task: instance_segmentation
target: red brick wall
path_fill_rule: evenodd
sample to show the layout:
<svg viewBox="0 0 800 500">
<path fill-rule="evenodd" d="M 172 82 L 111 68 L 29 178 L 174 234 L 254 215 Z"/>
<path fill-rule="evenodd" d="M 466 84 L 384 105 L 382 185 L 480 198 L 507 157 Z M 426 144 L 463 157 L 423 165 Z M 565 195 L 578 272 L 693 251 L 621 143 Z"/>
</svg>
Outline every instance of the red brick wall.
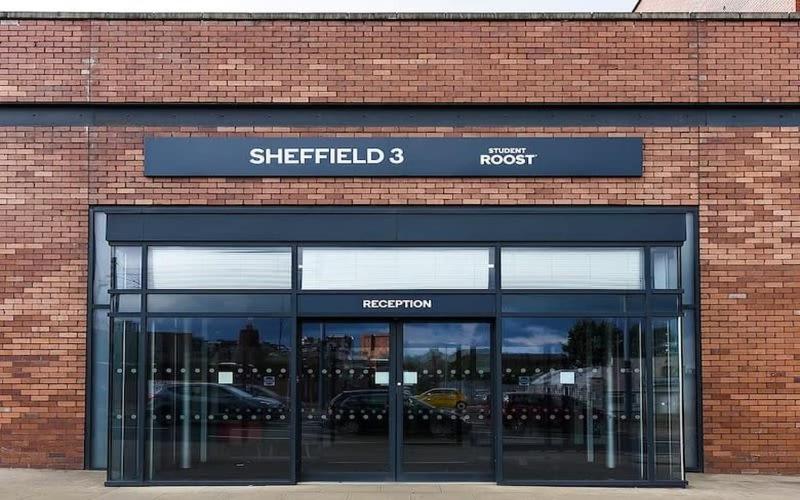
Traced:
<svg viewBox="0 0 800 500">
<path fill-rule="evenodd" d="M 76 468 L 82 466 L 84 411 L 86 286 L 88 191 L 86 136 L 84 128 L 0 128 L 0 466 L 39 466 Z"/>
<path fill-rule="evenodd" d="M 800 291 L 800 128 L 766 128 L 710 129 L 701 131 L 700 168 L 700 202 L 704 418 L 706 465 L 712 471 L 800 473 Z"/>
<path fill-rule="evenodd" d="M 800 254 L 800 130 L 796 128 L 671 128 L 667 127 L 501 128 L 346 128 L 342 129 L 75 127 L 0 128 L 0 466 L 80 467 L 82 463 L 88 207 L 93 204 L 260 204 L 640 204 L 700 206 L 701 237 L 703 368 L 706 467 L 708 471 L 800 473 Z M 0 102 L 86 101 L 308 101 L 509 102 L 796 101 L 798 22 L 564 22 L 206 22 L 22 21 L 0 24 Z M 146 135 L 323 135 L 336 133 L 390 135 L 637 135 L 645 139 L 644 177 L 625 179 L 151 179 L 142 177 L 142 138 Z"/>
<path fill-rule="evenodd" d="M 502 22 L 386 21 L 364 22 L 330 21 L 83 21 L 11 20 L 0 25 L 0 102 L 90 101 L 103 102 L 519 102 L 539 103 L 578 102 L 797 102 L 800 61 L 791 55 L 800 53 L 800 24 L 796 21 L 532 21 Z"/>
</svg>

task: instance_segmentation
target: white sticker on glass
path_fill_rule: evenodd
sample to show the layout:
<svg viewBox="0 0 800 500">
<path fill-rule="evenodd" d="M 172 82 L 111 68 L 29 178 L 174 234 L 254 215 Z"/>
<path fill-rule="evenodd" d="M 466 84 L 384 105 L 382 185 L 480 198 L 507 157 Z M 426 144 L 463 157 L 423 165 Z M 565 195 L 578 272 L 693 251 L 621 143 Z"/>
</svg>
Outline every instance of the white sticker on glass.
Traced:
<svg viewBox="0 0 800 500">
<path fill-rule="evenodd" d="M 570 371 L 565 372 L 564 371 L 560 372 L 560 383 L 563 384 L 575 384 L 575 373 Z"/>
<path fill-rule="evenodd" d="M 376 385 L 388 385 L 389 383 L 389 372 L 381 371 L 376 371 L 374 375 Z"/>
<path fill-rule="evenodd" d="M 233 372 L 218 372 L 218 383 L 221 384 L 233 384 Z"/>
</svg>

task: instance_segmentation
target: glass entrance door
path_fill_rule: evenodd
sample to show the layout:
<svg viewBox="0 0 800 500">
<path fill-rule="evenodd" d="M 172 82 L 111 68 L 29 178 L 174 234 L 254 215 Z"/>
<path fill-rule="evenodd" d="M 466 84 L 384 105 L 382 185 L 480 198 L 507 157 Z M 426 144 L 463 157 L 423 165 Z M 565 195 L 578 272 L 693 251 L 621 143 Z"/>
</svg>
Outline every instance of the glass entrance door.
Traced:
<svg viewBox="0 0 800 500">
<path fill-rule="evenodd" d="M 397 397 L 401 412 L 396 417 L 403 423 L 397 427 L 400 441 L 398 448 L 398 480 L 463 480 L 476 481 L 493 479 L 491 415 L 491 327 L 489 323 L 467 322 L 405 322 L 401 326 L 402 347 L 398 364 L 403 372 L 397 376 L 402 388 L 402 398 Z"/>
<path fill-rule="evenodd" d="M 392 425 L 390 419 L 394 391 L 390 391 L 391 324 L 387 322 L 308 322 L 302 324 L 299 345 L 300 353 L 300 381 L 298 390 L 300 406 L 301 430 L 300 454 L 301 468 L 301 480 L 394 480 L 394 469 L 391 436 Z"/>
<path fill-rule="evenodd" d="M 491 325 L 487 322 L 359 322 L 328 321 L 302 323 L 298 345 L 300 350 L 299 388 L 301 431 L 300 450 L 301 480 L 492 480 L 491 383 Z"/>
</svg>

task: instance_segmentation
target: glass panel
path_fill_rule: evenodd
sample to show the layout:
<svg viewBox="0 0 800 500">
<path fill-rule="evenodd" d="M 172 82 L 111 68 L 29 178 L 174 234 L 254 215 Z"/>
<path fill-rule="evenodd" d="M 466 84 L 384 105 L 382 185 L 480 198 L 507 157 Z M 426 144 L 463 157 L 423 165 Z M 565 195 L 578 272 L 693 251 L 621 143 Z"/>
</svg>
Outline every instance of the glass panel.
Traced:
<svg viewBox="0 0 800 500">
<path fill-rule="evenodd" d="M 639 248 L 502 248 L 502 288 L 508 289 L 644 289 L 643 250 Z"/>
<path fill-rule="evenodd" d="M 686 239 L 680 251 L 681 261 L 681 283 L 683 290 L 683 304 L 693 305 L 695 301 L 694 293 L 695 289 L 696 258 L 695 217 L 694 213 L 686 213 Z"/>
<path fill-rule="evenodd" d="M 642 360 L 644 355 L 641 343 L 641 319 L 505 318 L 502 323 L 503 445 L 504 480 L 639 480 L 646 478 L 646 457 L 644 431 Z"/>
<path fill-rule="evenodd" d="M 154 480 L 289 480 L 291 468 L 290 457 L 291 439 L 289 433 L 289 365 L 291 330 L 288 320 L 263 318 L 161 318 L 149 320 L 151 369 L 146 410 L 148 427 L 148 478 Z"/>
<path fill-rule="evenodd" d="M 683 373 L 683 401 L 684 423 L 684 444 L 685 466 L 689 468 L 695 468 L 699 466 L 699 448 L 697 400 L 698 374 L 696 350 L 696 327 L 694 310 L 685 310 L 683 314 L 682 331 L 682 345 L 683 355 L 682 359 Z"/>
<path fill-rule="evenodd" d="M 141 296 L 138 294 L 117 294 L 113 297 L 115 313 L 136 313 L 141 311 Z"/>
<path fill-rule="evenodd" d="M 115 281 L 114 279 L 114 287 L 118 289 L 141 289 L 141 266 L 142 256 L 140 247 L 113 247 Z"/>
<path fill-rule="evenodd" d="M 94 304 L 109 304 L 109 290 L 111 282 L 111 248 L 109 244 L 106 240 L 106 214 L 101 212 L 94 214 L 93 227 L 93 248 L 94 252 L 93 273 L 93 300 Z"/>
<path fill-rule="evenodd" d="M 278 294 L 149 294 L 148 299 L 148 312 L 158 313 L 160 312 L 187 313 L 289 313 L 291 308 L 290 296 Z"/>
<path fill-rule="evenodd" d="M 683 479 L 681 416 L 681 385 L 680 338 L 677 319 L 653 319 L 653 378 L 655 401 L 655 445 L 656 479 Z"/>
<path fill-rule="evenodd" d="M 301 248 L 302 288 L 307 290 L 458 289 L 489 289 L 492 281 L 490 270 L 493 266 L 491 249 L 483 248 Z"/>
<path fill-rule="evenodd" d="M 107 468 L 108 434 L 108 413 L 109 345 L 110 335 L 109 330 L 110 322 L 107 309 L 98 309 L 93 312 L 91 343 L 91 403 L 90 407 L 91 415 L 91 428 L 88 434 L 90 441 L 90 467 L 98 469 Z"/>
<path fill-rule="evenodd" d="M 301 455 L 304 478 L 336 479 L 341 474 L 371 474 L 386 478 L 390 472 L 388 387 L 389 381 L 390 329 L 388 323 L 305 323 L 302 327 L 300 346 L 301 361 L 299 392 L 302 415 L 302 432 Z"/>
<path fill-rule="evenodd" d="M 138 479 L 139 472 L 137 462 L 138 430 L 137 412 L 138 388 L 137 380 L 138 346 L 140 331 L 140 322 L 134 319 L 115 319 L 113 325 L 111 363 L 112 370 L 111 387 L 111 449 L 109 455 L 109 479 L 114 480 L 131 480 Z"/>
<path fill-rule="evenodd" d="M 653 294 L 650 297 L 650 304 L 652 313 L 657 314 L 668 314 L 674 316 L 678 314 L 679 306 L 679 295 Z"/>
<path fill-rule="evenodd" d="M 224 247 L 149 247 L 148 280 L 149 289 L 291 289 L 291 252 L 289 248 Z"/>
<path fill-rule="evenodd" d="M 675 289 L 679 288 L 678 277 L 678 249 L 673 247 L 666 248 L 652 248 L 651 253 L 653 284 L 653 289 Z"/>
<path fill-rule="evenodd" d="M 485 323 L 405 323 L 403 327 L 403 348 L 402 367 L 404 375 L 401 471 L 405 473 L 423 473 L 461 475 L 470 480 L 489 479 L 493 476 L 492 455 L 490 344 L 490 326 Z"/>
<path fill-rule="evenodd" d="M 626 312 L 630 314 L 644 314 L 645 310 L 645 295 L 627 295 L 626 298 Z"/>
<path fill-rule="evenodd" d="M 505 294 L 502 298 L 502 311 L 506 313 L 593 313 L 601 312 L 606 313 L 625 313 L 625 295 L 596 295 L 558 294 L 544 294 L 540 295 L 528 294 L 523 295 Z"/>
</svg>

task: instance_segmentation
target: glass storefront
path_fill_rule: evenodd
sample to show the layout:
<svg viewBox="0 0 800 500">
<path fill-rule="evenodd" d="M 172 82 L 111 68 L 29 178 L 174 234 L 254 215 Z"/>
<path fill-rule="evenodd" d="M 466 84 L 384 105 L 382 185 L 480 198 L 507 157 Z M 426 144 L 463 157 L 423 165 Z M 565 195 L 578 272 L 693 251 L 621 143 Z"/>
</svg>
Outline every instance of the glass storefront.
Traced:
<svg viewBox="0 0 800 500">
<path fill-rule="evenodd" d="M 292 243 L 270 246 L 127 243 L 110 247 L 109 304 L 97 306 L 95 324 L 110 312 L 109 352 L 108 473 L 111 484 L 219 482 L 286 483 L 309 480 L 364 481 L 496 481 L 509 484 L 577 483 L 684 484 L 684 400 L 684 367 L 686 324 L 694 343 L 693 308 L 684 309 L 684 262 L 680 245 L 534 246 L 491 244 L 432 247 L 314 246 Z"/>
</svg>

